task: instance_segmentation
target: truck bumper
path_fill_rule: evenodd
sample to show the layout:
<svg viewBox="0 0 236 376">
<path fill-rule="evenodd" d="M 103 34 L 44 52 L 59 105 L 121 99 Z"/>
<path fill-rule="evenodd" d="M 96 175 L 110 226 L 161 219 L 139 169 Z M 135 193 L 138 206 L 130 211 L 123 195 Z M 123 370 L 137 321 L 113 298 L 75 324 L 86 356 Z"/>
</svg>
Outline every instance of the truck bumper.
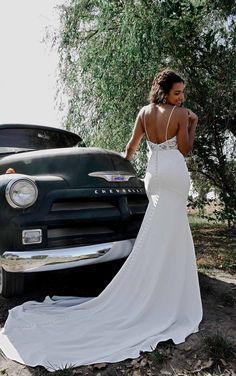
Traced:
<svg viewBox="0 0 236 376">
<path fill-rule="evenodd" d="M 127 257 L 132 250 L 135 239 L 129 239 L 115 242 L 111 242 L 91 245 L 67 248 L 55 249 L 24 251 L 8 251 L 3 253 L 0 257 L 0 265 L 6 272 L 36 272 L 58 270 L 71 268 L 86 265 L 105 262 Z"/>
</svg>

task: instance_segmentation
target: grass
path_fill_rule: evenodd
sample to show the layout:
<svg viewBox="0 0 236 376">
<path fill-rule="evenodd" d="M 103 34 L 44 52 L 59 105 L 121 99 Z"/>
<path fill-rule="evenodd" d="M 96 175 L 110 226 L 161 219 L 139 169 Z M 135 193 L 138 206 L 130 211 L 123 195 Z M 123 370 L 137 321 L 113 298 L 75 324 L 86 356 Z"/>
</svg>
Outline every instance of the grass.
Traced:
<svg viewBox="0 0 236 376">
<path fill-rule="evenodd" d="M 191 214 L 193 213 L 189 214 L 188 215 L 188 219 L 191 227 L 200 228 L 203 226 L 206 227 L 211 227 L 213 226 L 213 222 L 209 222 L 206 218 L 203 218 L 196 214 Z M 218 223 L 214 223 L 214 227 L 217 224 L 219 226 L 221 225 Z"/>
<path fill-rule="evenodd" d="M 204 349 L 209 358 L 211 358 L 213 362 L 213 366 L 215 367 L 220 366 L 224 366 L 227 362 L 233 360 L 236 354 L 236 351 L 234 345 L 228 340 L 226 336 L 219 333 L 216 333 L 215 335 L 204 338 Z"/>
<path fill-rule="evenodd" d="M 74 375 L 75 371 L 75 365 L 70 364 L 66 364 L 65 366 L 61 368 L 57 368 L 57 369 L 52 366 L 51 367 L 53 371 L 53 376 L 70 376 Z"/>
<path fill-rule="evenodd" d="M 151 348 L 153 352 L 152 351 L 152 356 L 158 364 L 162 365 L 167 362 L 168 358 L 168 355 L 162 350 L 157 349 L 157 348 L 155 349 Z"/>
<path fill-rule="evenodd" d="M 189 220 L 194 242 L 195 246 L 198 266 L 199 270 L 206 273 L 215 268 L 232 274 L 236 273 L 236 228 L 228 228 L 225 224 L 212 222 L 209 222 L 205 219 L 203 219 L 196 215 L 189 214 Z"/>
</svg>

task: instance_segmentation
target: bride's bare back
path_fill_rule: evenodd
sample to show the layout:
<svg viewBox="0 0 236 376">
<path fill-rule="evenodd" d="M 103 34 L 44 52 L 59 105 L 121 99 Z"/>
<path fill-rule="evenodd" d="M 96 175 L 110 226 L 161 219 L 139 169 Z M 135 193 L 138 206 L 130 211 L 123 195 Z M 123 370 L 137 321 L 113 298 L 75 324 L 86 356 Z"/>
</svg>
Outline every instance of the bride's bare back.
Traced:
<svg viewBox="0 0 236 376">
<path fill-rule="evenodd" d="M 176 136 L 177 138 L 178 149 L 184 156 L 188 154 L 192 147 L 192 141 L 189 136 L 188 127 L 189 122 L 188 109 L 176 106 L 171 116 L 166 139 L 166 132 L 169 118 L 174 107 L 173 105 L 158 106 L 154 104 L 149 104 L 148 106 L 144 106 L 140 111 L 137 117 L 131 138 L 127 146 L 126 152 L 129 156 L 125 159 L 130 159 L 136 150 L 138 145 L 145 134 L 145 124 L 149 140 L 154 143 L 161 143 Z"/>
</svg>

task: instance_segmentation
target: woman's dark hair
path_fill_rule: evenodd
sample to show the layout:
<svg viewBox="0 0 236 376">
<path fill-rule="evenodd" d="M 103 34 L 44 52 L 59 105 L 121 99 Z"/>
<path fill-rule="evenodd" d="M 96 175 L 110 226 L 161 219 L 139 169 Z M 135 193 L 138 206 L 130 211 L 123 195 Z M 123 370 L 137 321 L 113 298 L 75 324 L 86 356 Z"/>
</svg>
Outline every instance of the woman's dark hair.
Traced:
<svg viewBox="0 0 236 376">
<path fill-rule="evenodd" d="M 176 72 L 172 70 L 167 68 L 156 75 L 152 83 L 151 89 L 148 98 L 149 102 L 159 104 L 163 103 L 165 96 L 168 94 L 172 87 L 174 83 L 180 83 L 180 82 L 184 83 L 184 81 Z"/>
</svg>

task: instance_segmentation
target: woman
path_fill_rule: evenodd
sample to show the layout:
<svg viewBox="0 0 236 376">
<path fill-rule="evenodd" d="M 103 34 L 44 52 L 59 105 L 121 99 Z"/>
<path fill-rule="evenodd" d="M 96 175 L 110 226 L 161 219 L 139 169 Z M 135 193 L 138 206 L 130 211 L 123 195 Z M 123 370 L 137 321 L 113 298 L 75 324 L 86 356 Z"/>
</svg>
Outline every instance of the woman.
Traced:
<svg viewBox="0 0 236 376">
<path fill-rule="evenodd" d="M 153 144 L 158 143 L 160 144 L 165 142 L 169 139 L 176 137 L 177 139 L 178 150 L 185 156 L 191 151 L 195 134 L 196 127 L 198 122 L 198 116 L 188 109 L 181 108 L 184 100 L 184 88 L 185 90 L 184 80 L 172 70 L 165 70 L 159 73 L 158 73 L 153 82 L 149 97 L 150 105 L 143 107 L 139 113 L 136 121 L 132 137 L 127 145 L 125 159 L 130 159 L 135 151 L 142 137 L 146 134 L 147 140 Z M 167 119 L 171 115 L 169 125 Z M 146 122 L 148 125 L 148 134 L 147 131 Z M 175 111 L 172 117 L 172 110 Z"/>
<path fill-rule="evenodd" d="M 130 159 L 145 133 L 151 155 L 148 163 L 145 181 L 149 202 L 147 210 L 132 252 L 116 276 L 99 296 L 82 303 L 75 297 L 68 302 L 62 299 L 58 301 L 47 298 L 43 303 L 29 302 L 11 310 L 4 329 L 0 334 L 0 347 L 9 358 L 31 366 L 42 365 L 52 371 L 63 367 L 84 365 L 101 362 L 116 362 L 128 358 L 135 358 L 139 356 L 140 351 L 150 351 L 161 341 L 171 339 L 177 344 L 183 342 L 188 335 L 197 331 L 202 317 L 202 312 L 194 250 L 186 213 L 186 202 L 189 186 L 189 176 L 183 155 L 187 154 L 192 146 L 197 120 L 197 116 L 191 111 L 180 107 L 184 98 L 184 81 L 174 71 L 166 70 L 156 76 L 150 94 L 150 105 L 143 108 L 138 115 L 133 134 L 126 149 L 125 159 Z"/>
</svg>

